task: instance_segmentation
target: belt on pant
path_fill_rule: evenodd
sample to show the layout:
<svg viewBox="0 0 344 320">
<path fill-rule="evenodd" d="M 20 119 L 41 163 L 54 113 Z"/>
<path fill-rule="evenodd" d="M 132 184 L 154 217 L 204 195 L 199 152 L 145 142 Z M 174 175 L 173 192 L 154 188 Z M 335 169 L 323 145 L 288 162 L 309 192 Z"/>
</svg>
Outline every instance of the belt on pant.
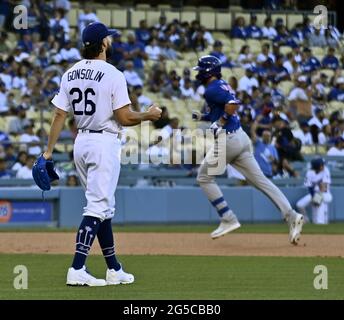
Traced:
<svg viewBox="0 0 344 320">
<path fill-rule="evenodd" d="M 231 131 L 228 131 L 226 132 L 228 135 L 231 134 L 238 132 L 241 128 L 240 126 L 239 128 Z"/>
<path fill-rule="evenodd" d="M 103 130 L 99 130 L 83 129 L 77 129 L 78 133 L 92 133 L 105 134 L 103 133 L 108 134 L 112 134 L 116 136 L 117 136 L 117 138 L 121 139 L 121 134 L 118 132 L 111 132 Z"/>
<path fill-rule="evenodd" d="M 102 130 L 98 130 L 82 129 L 78 129 L 78 133 L 100 133 L 100 134 L 104 132 L 106 132 Z"/>
</svg>

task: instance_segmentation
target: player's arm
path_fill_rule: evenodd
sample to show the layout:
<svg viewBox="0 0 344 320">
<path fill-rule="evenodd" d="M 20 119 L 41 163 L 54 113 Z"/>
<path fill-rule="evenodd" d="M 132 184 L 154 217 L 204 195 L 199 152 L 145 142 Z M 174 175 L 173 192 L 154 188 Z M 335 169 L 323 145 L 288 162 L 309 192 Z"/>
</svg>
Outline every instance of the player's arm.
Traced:
<svg viewBox="0 0 344 320">
<path fill-rule="evenodd" d="M 127 105 L 121 108 L 114 110 L 114 115 L 117 122 L 118 122 L 123 126 L 134 126 L 141 123 L 143 121 L 152 120 L 150 121 L 155 121 L 159 119 L 161 115 L 161 110 L 157 104 L 154 104 L 149 107 L 147 111 L 143 112 L 136 112 L 131 109 L 131 105 Z"/>
<path fill-rule="evenodd" d="M 66 118 L 68 114 L 67 112 L 61 109 L 57 108 L 55 108 L 55 110 L 53 118 L 49 135 L 48 139 L 48 143 L 47 150 L 45 151 L 43 155 L 45 159 L 49 159 L 52 158 L 52 153 L 59 136 L 61 131 L 63 128 Z"/>
</svg>

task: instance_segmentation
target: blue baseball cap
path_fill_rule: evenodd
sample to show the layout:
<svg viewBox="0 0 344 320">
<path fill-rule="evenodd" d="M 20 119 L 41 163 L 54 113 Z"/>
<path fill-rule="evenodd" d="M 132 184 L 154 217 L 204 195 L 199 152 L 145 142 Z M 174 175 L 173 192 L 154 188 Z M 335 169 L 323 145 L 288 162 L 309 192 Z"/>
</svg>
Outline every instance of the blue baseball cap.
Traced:
<svg viewBox="0 0 344 320">
<path fill-rule="evenodd" d="M 110 35 L 114 36 L 119 34 L 119 31 L 115 29 L 108 29 L 103 23 L 97 22 L 95 22 L 90 24 L 83 30 L 82 35 L 82 41 L 84 45 L 85 46 L 89 46 L 94 44 L 99 43 L 105 38 Z"/>
</svg>

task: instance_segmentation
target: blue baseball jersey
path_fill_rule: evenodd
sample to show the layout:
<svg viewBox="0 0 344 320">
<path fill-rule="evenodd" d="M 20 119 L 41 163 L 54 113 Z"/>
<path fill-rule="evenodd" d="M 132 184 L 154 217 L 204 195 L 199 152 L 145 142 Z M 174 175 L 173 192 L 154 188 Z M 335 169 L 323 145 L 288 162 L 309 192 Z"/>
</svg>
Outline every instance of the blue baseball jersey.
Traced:
<svg viewBox="0 0 344 320">
<path fill-rule="evenodd" d="M 215 80 L 210 83 L 205 90 L 204 97 L 207 103 L 209 110 L 209 112 L 205 115 L 204 120 L 214 122 L 218 120 L 225 115 L 224 106 L 231 101 L 236 100 L 235 93 L 233 89 L 227 84 L 227 82 L 221 79 L 222 80 Z M 237 114 L 229 115 L 226 114 L 227 121 L 225 126 L 223 127 L 227 132 L 231 132 L 240 129 L 240 122 L 239 118 Z"/>
</svg>

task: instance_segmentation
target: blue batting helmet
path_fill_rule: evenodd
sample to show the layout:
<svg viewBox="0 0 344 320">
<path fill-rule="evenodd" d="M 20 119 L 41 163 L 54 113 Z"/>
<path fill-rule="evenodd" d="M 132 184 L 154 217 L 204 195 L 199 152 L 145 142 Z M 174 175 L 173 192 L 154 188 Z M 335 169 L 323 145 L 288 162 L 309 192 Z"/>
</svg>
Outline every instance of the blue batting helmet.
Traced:
<svg viewBox="0 0 344 320">
<path fill-rule="evenodd" d="M 207 55 L 200 58 L 199 58 L 197 66 L 193 67 L 193 70 L 199 71 L 198 72 L 197 76 L 196 74 L 196 79 L 202 82 L 203 83 L 208 79 L 213 76 L 218 77 L 216 78 L 221 78 L 221 62 L 217 57 L 209 55 Z"/>
<path fill-rule="evenodd" d="M 321 158 L 316 158 L 312 160 L 311 161 L 311 166 L 312 170 L 317 171 L 319 171 L 321 166 L 325 165 L 324 164 L 324 160 Z"/>
</svg>

